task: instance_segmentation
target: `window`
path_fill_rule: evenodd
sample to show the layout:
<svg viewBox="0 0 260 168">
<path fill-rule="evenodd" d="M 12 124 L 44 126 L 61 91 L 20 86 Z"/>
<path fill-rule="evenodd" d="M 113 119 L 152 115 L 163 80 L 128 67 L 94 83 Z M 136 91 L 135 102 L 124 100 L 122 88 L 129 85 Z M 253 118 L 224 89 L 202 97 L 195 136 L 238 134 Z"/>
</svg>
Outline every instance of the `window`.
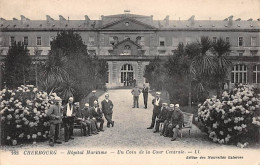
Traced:
<svg viewBox="0 0 260 168">
<path fill-rule="evenodd" d="M 165 37 L 159 37 L 159 46 L 165 46 Z"/>
<path fill-rule="evenodd" d="M 114 45 L 115 43 L 114 37 L 109 37 L 109 45 Z"/>
<path fill-rule="evenodd" d="M 13 36 L 11 36 L 10 39 L 9 45 L 12 46 L 14 45 L 15 41 L 15 37 Z"/>
<path fill-rule="evenodd" d="M 260 83 L 260 65 L 255 65 L 253 69 L 253 83 Z"/>
<path fill-rule="evenodd" d="M 26 47 L 28 44 L 28 38 L 29 37 L 25 36 L 23 42 Z"/>
<path fill-rule="evenodd" d="M 186 37 L 185 39 L 186 43 L 186 45 L 191 43 L 191 38 L 190 37 Z"/>
<path fill-rule="evenodd" d="M 256 46 L 256 37 L 251 37 L 251 46 Z"/>
<path fill-rule="evenodd" d="M 247 66 L 243 65 L 235 65 L 232 70 L 231 75 L 231 83 L 247 83 Z"/>
<path fill-rule="evenodd" d="M 42 41 L 41 43 L 41 37 L 37 37 L 36 45 L 41 46 Z"/>
<path fill-rule="evenodd" d="M 106 80 L 105 78 L 106 83 L 109 83 L 109 71 L 107 71 Z"/>
<path fill-rule="evenodd" d="M 136 38 L 137 44 L 138 44 L 142 46 L 146 45 L 145 44 L 145 40 L 143 36 L 139 36 Z"/>
<path fill-rule="evenodd" d="M 217 42 L 217 37 L 213 37 L 213 38 L 212 42 L 215 43 Z"/>
<path fill-rule="evenodd" d="M 226 42 L 230 43 L 230 37 L 226 37 Z"/>
<path fill-rule="evenodd" d="M 95 44 L 95 38 L 93 37 L 89 37 L 89 43 L 88 41 L 89 46 L 94 46 Z"/>
<path fill-rule="evenodd" d="M 238 46 L 243 46 L 243 37 L 238 37 Z"/>
<path fill-rule="evenodd" d="M 172 46 L 176 46 L 176 48 L 179 44 L 179 42 L 178 38 L 174 37 L 172 39 Z"/>
<path fill-rule="evenodd" d="M 0 46 L 4 45 L 3 44 L 3 37 L 0 37 Z"/>
<path fill-rule="evenodd" d="M 243 56 L 243 52 L 238 52 L 239 57 L 240 56 Z"/>
<path fill-rule="evenodd" d="M 256 56 L 258 51 L 259 50 L 250 50 L 250 56 Z"/>
</svg>

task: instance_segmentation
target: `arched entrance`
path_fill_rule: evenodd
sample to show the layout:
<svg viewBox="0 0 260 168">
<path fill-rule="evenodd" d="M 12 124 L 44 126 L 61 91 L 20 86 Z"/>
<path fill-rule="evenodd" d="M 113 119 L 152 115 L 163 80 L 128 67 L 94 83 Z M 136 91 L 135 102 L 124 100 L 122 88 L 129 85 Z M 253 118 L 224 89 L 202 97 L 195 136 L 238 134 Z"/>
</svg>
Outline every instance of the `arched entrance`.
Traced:
<svg viewBox="0 0 260 168">
<path fill-rule="evenodd" d="M 122 82 L 124 86 L 132 86 L 133 81 L 134 77 L 134 75 L 133 66 L 129 64 L 124 64 L 121 69 L 121 84 Z"/>
</svg>

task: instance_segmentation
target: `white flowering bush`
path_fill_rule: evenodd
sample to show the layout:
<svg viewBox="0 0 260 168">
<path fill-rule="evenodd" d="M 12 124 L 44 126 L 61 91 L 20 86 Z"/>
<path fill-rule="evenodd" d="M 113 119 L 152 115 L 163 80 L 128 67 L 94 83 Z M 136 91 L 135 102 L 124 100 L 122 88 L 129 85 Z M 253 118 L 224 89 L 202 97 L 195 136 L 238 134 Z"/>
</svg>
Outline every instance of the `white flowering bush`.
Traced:
<svg viewBox="0 0 260 168">
<path fill-rule="evenodd" d="M 11 145 L 15 145 L 19 143 L 26 142 L 33 142 L 34 144 L 38 141 L 42 141 L 48 139 L 49 127 L 49 119 L 47 115 L 48 108 L 52 102 L 52 98 L 56 96 L 55 93 L 49 96 L 46 92 L 39 91 L 32 85 L 27 85 L 25 86 L 23 85 L 14 90 L 9 90 L 3 89 L 0 93 L 0 106 L 1 120 L 3 128 L 2 133 L 3 131 L 6 144 Z"/>
<path fill-rule="evenodd" d="M 240 147 L 247 147 L 249 141 L 253 139 L 258 136 L 259 132 L 260 123 L 259 110 L 260 103 L 259 94 L 256 93 L 254 87 L 250 85 L 244 85 L 240 84 L 229 93 L 223 92 L 222 96 L 219 100 L 215 97 L 208 99 L 202 104 L 199 105 L 198 112 L 198 119 L 205 127 L 210 139 L 217 143 L 224 144 L 236 144 Z"/>
</svg>

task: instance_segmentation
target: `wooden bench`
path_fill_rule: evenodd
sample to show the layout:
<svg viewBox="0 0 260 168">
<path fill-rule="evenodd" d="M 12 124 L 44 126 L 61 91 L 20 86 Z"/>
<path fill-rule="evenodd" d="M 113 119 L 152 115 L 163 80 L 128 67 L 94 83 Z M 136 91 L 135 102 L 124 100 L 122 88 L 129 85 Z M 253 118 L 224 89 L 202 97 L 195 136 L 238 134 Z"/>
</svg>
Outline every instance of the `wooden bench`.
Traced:
<svg viewBox="0 0 260 168">
<path fill-rule="evenodd" d="M 182 139 L 183 129 L 187 129 L 189 130 L 189 134 L 190 136 L 190 131 L 192 128 L 193 114 L 185 112 L 183 112 L 184 117 L 184 121 L 182 129 L 180 129 L 180 135 Z M 164 123 L 160 123 L 159 129 L 160 133 L 163 129 L 164 125 Z"/>
</svg>

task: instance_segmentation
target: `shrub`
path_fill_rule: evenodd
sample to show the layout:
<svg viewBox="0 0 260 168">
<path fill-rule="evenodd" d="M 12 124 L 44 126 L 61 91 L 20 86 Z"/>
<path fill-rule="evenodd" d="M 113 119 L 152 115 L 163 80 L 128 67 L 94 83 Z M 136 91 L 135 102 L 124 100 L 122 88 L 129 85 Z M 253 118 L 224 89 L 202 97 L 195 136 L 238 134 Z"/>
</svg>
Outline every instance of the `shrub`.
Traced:
<svg viewBox="0 0 260 168">
<path fill-rule="evenodd" d="M 260 126 L 259 108 L 260 102 L 259 98 L 259 94 L 257 95 L 253 86 L 239 84 L 234 90 L 229 93 L 223 92 L 222 96 L 219 100 L 215 97 L 208 99 L 201 105 L 199 105 L 198 114 L 198 118 L 205 128 L 206 132 L 213 141 L 221 144 L 236 144 L 240 147 L 246 147 L 249 141 L 255 140 L 259 133 L 258 130 Z"/>
<path fill-rule="evenodd" d="M 15 145 L 19 143 L 26 142 L 31 142 L 36 143 L 36 141 L 42 141 L 48 139 L 49 125 L 49 119 L 47 113 L 49 107 L 52 102 L 53 104 L 53 99 L 56 94 L 49 95 L 45 92 L 40 91 L 32 85 L 25 85 L 27 86 L 22 85 L 16 89 L 12 90 L 3 89 L 0 93 L 0 102 L 1 100 L 0 107 L 1 111 L 0 112 L 2 116 L 1 119 L 4 129 L 3 131 L 5 135 L 3 140 L 9 145 Z"/>
</svg>

